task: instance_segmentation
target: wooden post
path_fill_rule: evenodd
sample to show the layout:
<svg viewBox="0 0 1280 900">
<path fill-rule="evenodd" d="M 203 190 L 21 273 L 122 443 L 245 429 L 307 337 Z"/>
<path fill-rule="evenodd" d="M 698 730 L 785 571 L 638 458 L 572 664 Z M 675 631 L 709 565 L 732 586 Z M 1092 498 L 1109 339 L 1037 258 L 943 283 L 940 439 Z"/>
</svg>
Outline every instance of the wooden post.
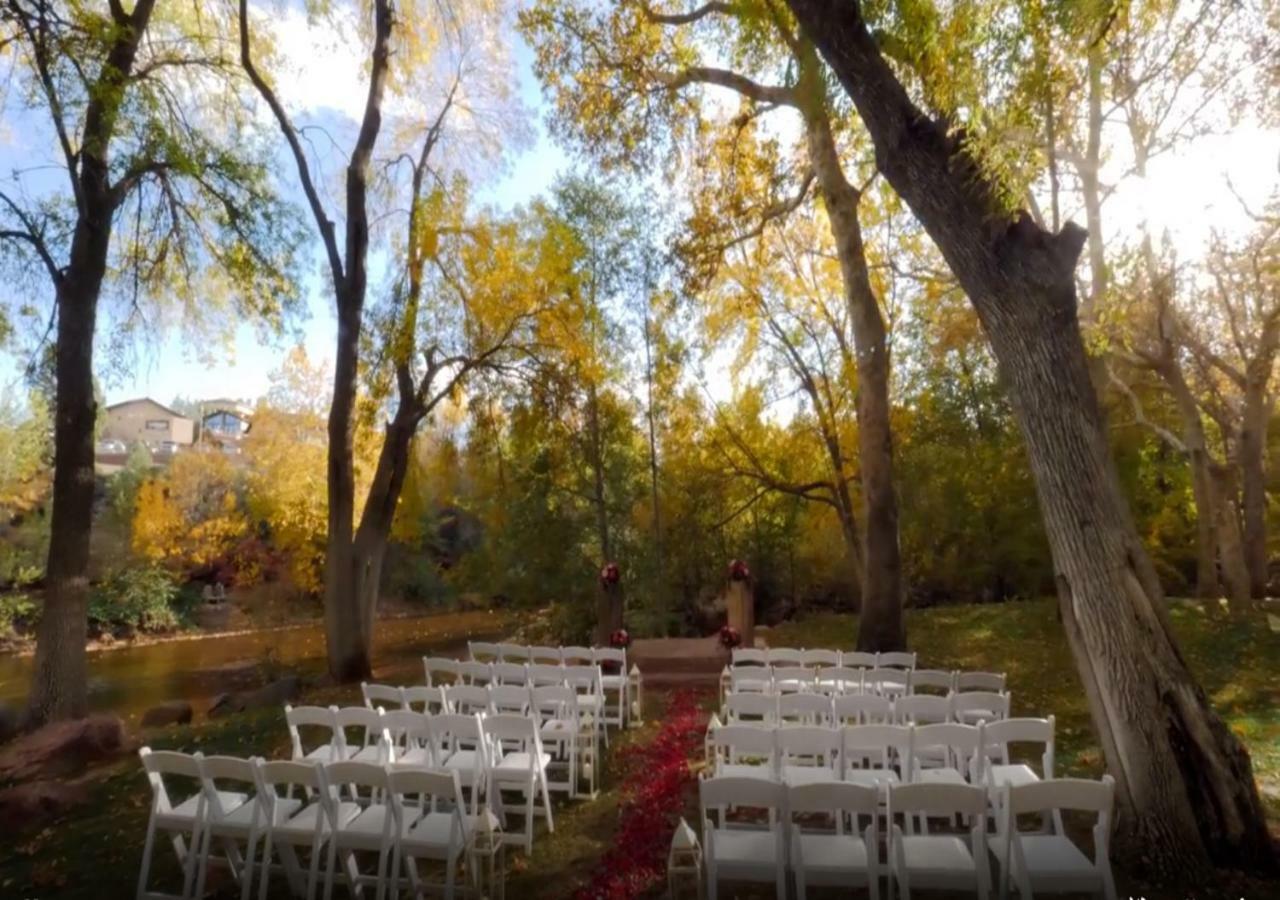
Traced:
<svg viewBox="0 0 1280 900">
<path fill-rule="evenodd" d="M 741 636 L 742 647 L 754 647 L 754 593 L 752 579 L 748 577 L 739 579 L 730 578 L 726 602 L 729 626 L 737 630 Z"/>
<path fill-rule="evenodd" d="M 624 597 L 621 580 L 612 581 L 606 578 L 601 578 L 596 608 L 596 623 L 593 639 L 595 646 L 608 647 L 610 635 L 615 631 L 622 628 L 624 623 Z"/>
</svg>

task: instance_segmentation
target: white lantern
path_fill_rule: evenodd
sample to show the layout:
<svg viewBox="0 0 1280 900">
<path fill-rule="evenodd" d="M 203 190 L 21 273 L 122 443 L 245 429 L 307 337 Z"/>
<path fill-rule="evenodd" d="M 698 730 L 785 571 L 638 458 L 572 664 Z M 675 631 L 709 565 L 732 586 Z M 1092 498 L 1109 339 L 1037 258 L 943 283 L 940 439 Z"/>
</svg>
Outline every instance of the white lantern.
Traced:
<svg viewBox="0 0 1280 900">
<path fill-rule="evenodd" d="M 501 821 L 497 818 L 486 804 L 482 809 L 478 817 L 474 841 L 474 856 L 476 860 L 476 879 L 479 897 L 500 900 L 505 896 L 505 842 Z"/>
<path fill-rule="evenodd" d="M 671 900 L 678 900 L 688 897 L 702 898 L 704 889 L 702 873 L 702 852 L 697 836 L 685 819 L 681 818 L 673 836 L 668 859 L 668 885 Z"/>
<path fill-rule="evenodd" d="M 722 671 L 719 686 L 719 700 L 722 708 L 725 702 L 727 694 L 731 685 L 730 666 L 725 666 Z"/>
<path fill-rule="evenodd" d="M 630 720 L 629 724 L 643 724 L 643 680 L 642 675 L 637 665 L 633 664 L 629 674 L 631 702 Z"/>
<path fill-rule="evenodd" d="M 713 741 L 714 732 L 721 727 L 722 724 L 717 714 L 713 713 L 709 720 L 704 741 L 704 758 L 707 766 L 712 769 L 712 774 L 714 774 Z"/>
</svg>

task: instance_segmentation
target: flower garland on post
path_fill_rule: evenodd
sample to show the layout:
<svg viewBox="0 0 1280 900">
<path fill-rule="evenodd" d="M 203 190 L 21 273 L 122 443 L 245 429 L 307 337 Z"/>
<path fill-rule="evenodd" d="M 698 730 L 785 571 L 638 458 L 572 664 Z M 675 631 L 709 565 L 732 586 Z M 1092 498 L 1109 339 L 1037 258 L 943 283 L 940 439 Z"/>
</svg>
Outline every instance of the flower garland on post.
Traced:
<svg viewBox="0 0 1280 900">
<path fill-rule="evenodd" d="M 667 857 L 672 831 L 685 805 L 686 792 L 697 782 L 688 762 L 702 747 L 706 726 L 705 718 L 691 689 L 682 689 L 672 695 L 666 709 L 661 730 L 650 743 L 625 748 L 620 757 L 623 768 L 618 826 L 613 844 L 601 858 L 589 882 L 574 893 L 575 900 L 631 900 L 651 892 L 665 881 Z"/>
</svg>

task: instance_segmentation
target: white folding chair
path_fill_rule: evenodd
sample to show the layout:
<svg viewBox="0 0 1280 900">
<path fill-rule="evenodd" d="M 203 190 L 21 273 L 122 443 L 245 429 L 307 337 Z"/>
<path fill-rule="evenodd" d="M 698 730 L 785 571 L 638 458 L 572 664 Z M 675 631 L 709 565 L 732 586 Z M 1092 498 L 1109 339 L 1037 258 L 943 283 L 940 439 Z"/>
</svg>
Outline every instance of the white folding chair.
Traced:
<svg viewBox="0 0 1280 900">
<path fill-rule="evenodd" d="M 498 644 L 489 642 L 468 641 L 468 653 L 469 661 L 490 663 L 498 660 L 500 657 Z"/>
<path fill-rule="evenodd" d="M 564 666 L 589 666 L 594 664 L 594 654 L 592 648 L 583 646 L 572 645 L 561 648 L 561 656 Z"/>
<path fill-rule="evenodd" d="M 548 790 L 565 792 L 570 796 L 578 796 L 579 751 L 583 742 L 581 731 L 583 722 L 578 710 L 576 692 L 560 684 L 533 688 L 531 695 L 531 711 L 536 717 L 543 748 L 552 755 L 553 765 L 548 767 Z M 562 768 L 566 776 L 562 779 L 554 778 L 554 772 Z M 591 772 L 592 792 L 594 792 L 594 767 Z"/>
<path fill-rule="evenodd" d="M 338 801 L 325 790 L 319 765 L 293 761 L 258 761 L 255 770 L 258 798 L 262 808 L 265 838 L 258 900 L 267 900 L 274 855 L 278 854 L 293 894 L 314 900 L 319 883 L 322 852 L 331 832 L 330 818 L 349 819 L 359 814 L 360 806 L 352 801 Z M 307 871 L 304 879 L 297 854 L 300 849 L 308 850 Z"/>
<path fill-rule="evenodd" d="M 785 788 L 779 783 L 748 777 L 715 777 L 701 780 L 699 789 L 706 867 L 705 872 L 708 900 L 717 900 L 719 881 L 726 880 L 774 883 L 777 897 L 786 898 Z M 729 808 L 767 812 L 764 827 L 751 827 L 728 820 Z"/>
<path fill-rule="evenodd" d="M 341 736 L 345 750 L 345 760 L 380 764 L 386 762 L 389 737 L 386 733 L 382 711 L 363 707 L 341 707 L 333 711 L 336 732 Z"/>
<path fill-rule="evenodd" d="M 878 724 L 887 725 L 893 723 L 893 704 L 889 699 L 873 694 L 850 694 L 832 697 L 833 713 L 837 725 L 859 725 Z"/>
<path fill-rule="evenodd" d="M 909 675 L 910 670 L 886 667 L 877 667 L 863 671 L 863 691 L 877 694 L 894 699 L 907 694 Z"/>
<path fill-rule="evenodd" d="M 446 702 L 441 687 L 421 686 L 407 686 L 402 689 L 405 709 L 428 714 L 439 713 L 445 711 Z"/>
<path fill-rule="evenodd" d="M 873 652 L 855 651 L 843 651 L 841 654 L 841 666 L 851 668 L 872 669 L 877 667 L 877 654 Z"/>
<path fill-rule="evenodd" d="M 775 728 L 765 728 L 754 725 L 723 725 L 707 735 L 714 765 L 713 770 L 716 777 L 777 779 L 778 771 L 778 757 Z"/>
<path fill-rule="evenodd" d="M 439 687 L 460 682 L 459 667 L 459 661 L 442 657 L 423 657 L 426 685 L 430 687 Z"/>
<path fill-rule="evenodd" d="M 801 725 L 779 727 L 776 732 L 776 743 L 779 763 L 778 768 L 780 778 L 786 785 L 823 784 L 840 782 L 839 758 L 841 747 L 841 735 L 837 729 L 826 727 Z"/>
<path fill-rule="evenodd" d="M 405 701 L 402 687 L 361 682 L 361 690 L 365 706 L 369 709 L 374 709 L 380 706 L 386 709 L 399 709 L 405 707 Z"/>
<path fill-rule="evenodd" d="M 894 719 L 897 724 L 908 725 L 919 725 L 948 722 L 954 720 L 951 698 L 922 694 L 899 697 L 893 702 Z"/>
<path fill-rule="evenodd" d="M 553 833 L 554 827 L 546 770 L 552 759 L 542 746 L 536 721 L 528 716 L 494 715 L 480 720 L 481 730 L 491 754 L 490 787 L 493 794 L 500 795 L 503 790 L 515 790 L 521 793 L 525 802 L 525 827 L 521 833 L 511 832 L 503 835 L 507 838 L 518 838 L 526 853 L 531 853 L 533 841 L 534 806 L 540 795 L 548 831 Z"/>
<path fill-rule="evenodd" d="M 975 671 L 957 671 L 955 675 L 955 688 L 956 692 L 977 691 L 989 691 L 999 693 L 1006 691 L 1006 673 L 998 673 Z"/>
<path fill-rule="evenodd" d="M 953 715 L 956 721 L 974 724 L 981 722 L 993 722 L 1009 718 L 1011 703 L 1010 695 L 1007 691 L 1001 693 L 985 691 L 965 691 L 952 694 Z"/>
<path fill-rule="evenodd" d="M 285 709 L 286 721 L 291 741 L 293 760 L 313 763 L 336 761 L 345 758 L 347 752 L 342 733 L 337 724 L 335 716 L 336 707 L 323 707 L 313 706 L 293 707 L 286 704 Z M 308 743 L 304 741 L 302 729 L 307 729 L 309 733 L 320 733 L 322 739 L 308 750 Z"/>
<path fill-rule="evenodd" d="M 490 688 L 476 685 L 455 685 L 443 689 L 443 693 L 447 710 L 452 713 L 460 715 L 473 715 L 479 713 L 486 713 L 490 711 Z"/>
<path fill-rule="evenodd" d="M 878 653 L 876 667 L 883 668 L 915 669 L 917 662 L 917 654 L 913 652 L 887 651 Z"/>
<path fill-rule="evenodd" d="M 492 664 L 492 678 L 491 685 L 526 686 L 528 682 L 527 663 L 500 662 Z"/>
<path fill-rule="evenodd" d="M 726 695 L 723 712 L 727 723 L 732 724 L 775 726 L 778 721 L 778 698 L 775 694 L 752 693 L 731 693 Z"/>
<path fill-rule="evenodd" d="M 529 663 L 555 666 L 559 666 L 563 664 L 563 656 L 561 648 L 548 646 L 531 646 L 529 649 Z"/>
<path fill-rule="evenodd" d="M 510 684 L 489 687 L 489 697 L 490 709 L 494 714 L 528 715 L 531 701 L 531 689 L 525 684 L 518 685 Z"/>
<path fill-rule="evenodd" d="M 511 643 L 498 643 L 497 647 L 498 661 L 503 662 L 515 662 L 523 664 L 529 662 L 529 654 L 530 648 L 526 645 Z"/>
<path fill-rule="evenodd" d="M 797 664 L 813 668 L 827 668 L 838 667 L 840 663 L 839 651 L 819 648 L 817 649 L 806 649 L 801 651 Z"/>
<path fill-rule="evenodd" d="M 954 672 L 944 670 L 928 669 L 913 669 L 908 672 L 908 693 L 914 694 L 929 691 L 938 691 L 943 695 L 950 694 L 954 687 Z"/>
<path fill-rule="evenodd" d="M 772 678 L 772 670 L 768 667 L 764 667 L 752 665 L 730 666 L 729 673 L 728 690 L 735 693 L 750 692 L 771 692 L 773 687 Z"/>
<path fill-rule="evenodd" d="M 768 664 L 768 658 L 767 653 L 764 649 L 750 648 L 734 648 L 731 652 L 731 666 L 748 665 L 764 666 Z"/>
<path fill-rule="evenodd" d="M 804 666 L 802 650 L 792 648 L 767 648 L 765 652 L 767 664 L 773 667 L 799 667 Z"/>
<path fill-rule="evenodd" d="M 984 779 L 995 790 L 1008 786 L 1018 786 L 1054 778 L 1055 746 L 1055 716 L 1044 718 L 1009 718 L 985 724 L 983 741 Z M 1030 765 L 1013 761 L 1010 752 L 1010 744 L 1037 744 L 1042 748 L 1041 757 L 1042 771 L 1038 774 Z"/>
<path fill-rule="evenodd" d="M 880 789 L 885 785 L 902 782 L 910 751 L 910 728 L 896 725 L 856 725 L 844 727 L 841 731 L 841 780 Z"/>
<path fill-rule="evenodd" d="M 373 886 L 378 900 L 385 896 L 387 867 L 389 862 L 394 822 L 387 796 L 387 768 L 380 764 L 356 761 L 329 763 L 320 769 L 323 791 L 330 797 L 327 805 L 330 834 L 325 874 L 324 900 L 331 900 L 338 864 L 340 861 L 350 896 L 361 896 L 366 886 Z M 338 801 L 344 790 L 354 797 L 366 792 L 370 799 L 355 816 L 343 814 Z M 376 871 L 372 875 L 360 866 L 360 857 L 377 853 Z"/>
<path fill-rule="evenodd" d="M 774 690 L 781 694 L 811 691 L 816 688 L 816 670 L 801 666 L 775 666 L 772 672 Z"/>
<path fill-rule="evenodd" d="M 232 878 L 240 883 L 242 900 L 249 900 L 256 854 L 265 822 L 257 795 L 256 761 L 228 756 L 209 756 L 200 758 L 201 785 L 205 798 L 205 812 L 194 898 L 204 897 L 208 870 L 215 846 L 221 851 L 218 861 L 226 867 Z"/>
<path fill-rule="evenodd" d="M 879 899 L 879 791 L 872 787 L 843 783 L 790 786 L 787 792 L 787 818 L 790 835 L 790 863 L 794 873 L 798 900 L 806 900 L 808 886 L 851 888 L 866 887 L 872 900 Z M 817 814 L 831 820 L 821 831 L 810 827 Z M 865 818 L 868 823 L 863 830 L 859 823 Z"/>
<path fill-rule="evenodd" d="M 980 760 L 982 736 L 982 727 L 950 722 L 921 725 L 912 729 L 909 782 L 979 784 L 981 780 Z"/>
<path fill-rule="evenodd" d="M 624 726 L 629 705 L 629 680 L 625 648 L 609 648 L 595 648 L 593 652 L 593 662 L 601 668 L 601 684 L 607 700 L 612 693 L 616 698 L 616 705 L 606 703 L 604 718 L 605 723 L 620 728 Z"/>
<path fill-rule="evenodd" d="M 454 899 L 458 865 L 462 862 L 468 872 L 473 871 L 472 852 L 473 818 L 466 814 L 457 771 L 395 770 L 387 775 L 388 792 L 393 819 L 393 832 L 390 877 L 394 896 L 398 897 L 402 874 L 406 875 L 414 899 L 426 895 L 430 887 L 423 879 L 418 860 L 440 861 L 444 864 L 443 896 L 448 900 Z"/>
<path fill-rule="evenodd" d="M 388 763 L 399 768 L 406 767 L 426 768 L 436 765 L 433 749 L 428 715 L 409 709 L 388 711 L 384 713 L 383 722 L 385 730 L 390 739 L 392 750 Z"/>
<path fill-rule="evenodd" d="M 986 791 L 970 784 L 913 784 L 891 784 L 888 788 L 888 820 L 891 824 L 888 845 L 888 865 L 891 891 L 896 883 L 902 900 L 909 900 L 913 888 L 954 891 L 971 890 L 980 898 L 988 898 L 990 889 L 986 841 Z M 928 834 L 927 823 L 929 817 L 962 818 L 969 822 L 968 841 L 958 834 Z M 902 825 L 897 824 L 895 817 L 902 816 Z"/>
<path fill-rule="evenodd" d="M 168 900 L 193 896 L 193 883 L 196 872 L 207 799 L 202 787 L 201 754 L 189 754 L 171 751 L 154 751 L 145 746 L 140 749 L 139 754 L 152 791 L 152 799 L 136 896 L 142 900 Z M 148 890 L 148 883 L 157 831 L 169 837 L 183 872 L 182 894 L 171 894 Z M 179 779 L 189 783 L 190 795 L 175 802 L 170 790 Z M 225 797 L 227 807 L 237 807 L 245 802 L 244 794 Z"/>
<path fill-rule="evenodd" d="M 563 686 L 565 682 L 565 671 L 562 664 L 535 664 L 528 665 L 528 682 L 532 687 L 555 686 Z"/>
<path fill-rule="evenodd" d="M 777 716 L 780 724 L 795 724 L 834 727 L 833 698 L 823 694 L 793 693 L 779 696 L 777 702 Z"/>
<path fill-rule="evenodd" d="M 565 665 L 565 684 L 576 692 L 580 714 L 592 716 L 606 747 L 609 745 L 608 731 L 604 724 L 606 701 L 600 668 L 596 665 Z"/>
<path fill-rule="evenodd" d="M 1035 893 L 1099 893 L 1107 900 L 1116 900 L 1117 895 L 1109 858 L 1110 823 L 1114 799 L 1114 780 L 1106 774 L 1101 781 L 1077 779 L 1054 779 L 1003 788 L 998 810 L 1001 822 L 996 835 L 988 841 L 1000 867 L 999 893 L 1002 900 L 1007 897 L 1011 881 L 1016 885 L 1022 900 L 1031 900 Z M 1093 859 L 1089 859 L 1067 835 L 1062 826 L 1062 812 L 1093 812 L 1097 817 L 1092 829 Z M 1051 811 L 1052 829 L 1047 833 L 1025 833 L 1018 830 L 1018 815 Z"/>
<path fill-rule="evenodd" d="M 445 770 L 457 772 L 462 790 L 470 793 L 470 813 L 472 817 L 479 814 L 482 800 L 488 795 L 489 756 L 478 714 L 466 715 L 450 713 L 431 717 L 428 724 L 435 764 Z M 501 807 L 499 797 L 494 806 Z"/>
<path fill-rule="evenodd" d="M 487 685 L 493 681 L 493 663 L 471 661 L 465 661 L 456 663 L 456 669 L 458 678 L 457 684 L 476 686 L 482 686 Z"/>
<path fill-rule="evenodd" d="M 863 670 L 844 666 L 818 668 L 816 671 L 815 684 L 815 691 L 836 696 L 848 694 L 860 694 L 863 689 Z"/>
</svg>

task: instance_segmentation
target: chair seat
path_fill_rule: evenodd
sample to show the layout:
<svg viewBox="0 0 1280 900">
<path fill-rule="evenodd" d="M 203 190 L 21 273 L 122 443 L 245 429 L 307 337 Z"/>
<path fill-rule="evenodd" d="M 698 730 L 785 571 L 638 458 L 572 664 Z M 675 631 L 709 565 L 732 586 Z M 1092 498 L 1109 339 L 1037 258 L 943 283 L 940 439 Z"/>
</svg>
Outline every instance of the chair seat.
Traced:
<svg viewBox="0 0 1280 900">
<path fill-rule="evenodd" d="M 254 800 L 245 802 L 229 812 L 212 827 L 215 832 L 224 834 L 247 835 L 254 825 L 255 813 L 260 813 L 258 801 Z M 294 814 L 302 805 L 302 801 L 295 798 L 279 798 L 276 803 L 277 815 L 284 820 Z M 264 818 L 258 814 L 258 825 L 264 824 Z"/>
<path fill-rule="evenodd" d="M 390 808 L 383 804 L 372 804 L 364 809 L 342 827 L 337 838 L 338 845 L 353 848 L 378 849 L 381 845 L 383 832 L 391 813 Z"/>
<path fill-rule="evenodd" d="M 188 798 L 163 815 L 168 818 L 179 820 L 194 820 L 200 800 L 200 795 L 196 794 Z M 235 809 L 244 805 L 247 798 L 246 794 L 235 792 L 227 792 L 219 791 L 217 794 L 223 809 Z"/>
<path fill-rule="evenodd" d="M 568 719 L 551 719 L 543 722 L 540 728 L 540 736 L 544 742 L 549 741 L 561 741 L 573 739 L 578 729 L 576 721 Z"/>
<path fill-rule="evenodd" d="M 721 764 L 717 766 L 716 777 L 744 777 L 771 780 L 775 778 L 773 767 L 769 765 L 756 765 L 740 764 Z"/>
<path fill-rule="evenodd" d="M 921 783 L 946 784 L 967 784 L 966 780 L 962 773 L 952 767 L 923 768 L 917 772 L 915 780 Z"/>
<path fill-rule="evenodd" d="M 478 763 L 477 750 L 459 750 L 452 753 L 444 762 L 444 768 L 451 770 L 456 770 L 465 775 L 470 773 L 474 770 Z"/>
<path fill-rule="evenodd" d="M 320 763 L 333 761 L 338 755 L 334 744 L 328 744 L 317 747 L 305 754 L 299 761 L 314 763 L 320 762 Z"/>
<path fill-rule="evenodd" d="M 316 816 L 321 816 L 320 831 L 327 836 L 332 827 L 318 803 L 312 803 L 272 829 L 277 838 L 292 843 L 310 844 L 316 828 Z M 361 808 L 358 804 L 348 801 L 339 802 L 337 818 L 340 825 L 344 826 L 361 813 Z"/>
<path fill-rule="evenodd" d="M 1039 879 L 1049 885 L 1059 884 L 1065 887 L 1094 884 L 1100 881 L 1096 867 L 1070 839 L 1061 835 L 1032 835 L 1022 834 L 1020 839 L 1027 870 L 1034 885 Z M 1005 862 L 1006 843 L 998 836 L 989 841 L 991 849 L 1003 867 Z M 1016 876 L 1022 869 L 1015 856 L 1013 871 Z"/>
<path fill-rule="evenodd" d="M 766 868 L 773 870 L 780 861 L 777 858 L 777 843 L 776 832 L 765 830 L 733 829 L 715 829 L 709 851 L 719 866 Z"/>
<path fill-rule="evenodd" d="M 1039 775 L 1029 766 L 1025 764 L 1010 764 L 1006 765 L 993 765 L 990 770 L 994 788 L 1001 788 L 1007 785 L 1015 787 L 1041 781 Z"/>
<path fill-rule="evenodd" d="M 376 746 L 367 746 L 354 751 L 348 757 L 349 761 L 365 762 L 379 765 L 382 761 L 382 749 Z"/>
<path fill-rule="evenodd" d="M 907 835 L 900 840 L 906 865 L 913 881 L 921 881 L 920 876 L 944 876 L 960 873 L 976 873 L 976 867 L 968 844 L 961 837 L 941 835 Z M 897 865 L 897 857 L 892 857 L 893 864 Z"/>
<path fill-rule="evenodd" d="M 454 817 L 451 813 L 432 812 L 415 821 L 404 821 L 402 829 L 402 841 L 406 854 L 411 856 L 420 855 L 443 859 L 453 837 Z M 462 819 L 462 833 L 457 847 L 460 851 L 469 842 L 474 823 L 465 815 Z"/>
<path fill-rule="evenodd" d="M 865 872 L 868 867 L 868 857 L 866 845 L 860 837 L 849 834 L 801 834 L 796 835 L 794 842 L 793 863 L 799 865 L 801 860 L 806 873 L 840 873 Z"/>
<path fill-rule="evenodd" d="M 835 771 L 825 766 L 787 765 L 782 767 L 782 782 L 790 786 L 796 786 L 829 783 L 839 783 L 840 779 Z"/>
<path fill-rule="evenodd" d="M 392 764 L 397 767 L 434 767 L 434 756 L 429 748 L 416 747 L 399 753 Z"/>
<path fill-rule="evenodd" d="M 619 689 L 627 685 L 627 676 L 621 675 L 601 675 L 601 682 L 602 686 L 607 689 Z"/>
<path fill-rule="evenodd" d="M 516 776 L 524 777 L 539 767 L 545 769 L 552 761 L 552 756 L 544 751 L 539 754 L 536 763 L 530 753 L 521 751 L 506 754 L 493 768 L 493 776 L 498 779 L 509 780 Z"/>
<path fill-rule="evenodd" d="M 844 780 L 850 783 L 880 788 L 887 784 L 896 784 L 900 781 L 897 773 L 891 770 L 883 769 L 850 769 L 845 772 Z"/>
</svg>

